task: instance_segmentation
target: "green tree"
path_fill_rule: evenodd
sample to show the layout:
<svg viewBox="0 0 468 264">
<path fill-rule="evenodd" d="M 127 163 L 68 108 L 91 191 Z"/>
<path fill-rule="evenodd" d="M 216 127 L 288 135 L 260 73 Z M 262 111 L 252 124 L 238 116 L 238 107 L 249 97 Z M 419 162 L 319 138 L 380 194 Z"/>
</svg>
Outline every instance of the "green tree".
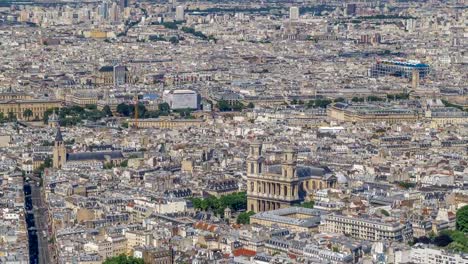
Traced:
<svg viewBox="0 0 468 264">
<path fill-rule="evenodd" d="M 201 209 L 202 201 L 202 199 L 198 198 L 192 198 L 190 199 L 192 203 L 194 208 L 197 209 Z"/>
<path fill-rule="evenodd" d="M 370 95 L 372 96 L 368 96 L 367 99 L 369 101 L 384 101 L 384 99 L 380 98 L 381 97 Z"/>
<path fill-rule="evenodd" d="M 160 103 L 158 106 L 159 111 L 162 113 L 169 113 L 170 111 L 170 107 L 168 103 L 164 102 L 165 103 Z"/>
<path fill-rule="evenodd" d="M 112 117 L 113 115 L 113 114 L 109 106 L 110 105 L 105 105 L 102 110 L 103 114 L 108 117 Z"/>
<path fill-rule="evenodd" d="M 456 215 L 456 224 L 457 230 L 458 230 L 464 233 L 468 233 L 468 205 L 466 205 L 461 208 L 457 210 Z"/>
<path fill-rule="evenodd" d="M 13 122 L 11 121 L 15 121 L 17 120 L 16 115 L 12 112 L 8 112 L 8 121 Z"/>
<path fill-rule="evenodd" d="M 4 123 L 5 122 L 5 118 L 3 112 L 0 112 L 0 123 Z"/>
<path fill-rule="evenodd" d="M 449 245 L 449 244 L 453 242 L 452 238 L 447 234 L 441 234 L 434 238 L 434 244 L 438 246 L 439 247 L 445 247 Z"/>
<path fill-rule="evenodd" d="M 217 105 L 218 109 L 222 112 L 229 111 L 231 110 L 231 107 L 228 102 L 224 100 L 219 100 L 221 101 L 218 101 Z"/>
<path fill-rule="evenodd" d="M 415 183 L 409 182 L 397 182 L 398 185 L 403 188 L 407 189 L 414 188 L 416 186 Z"/>
<path fill-rule="evenodd" d="M 354 102 L 364 102 L 364 98 L 354 97 L 353 97 L 351 101 Z"/>
<path fill-rule="evenodd" d="M 231 110 L 234 111 L 242 111 L 244 107 L 244 105 L 240 102 L 235 102 L 232 107 Z"/>
<path fill-rule="evenodd" d="M 307 103 L 307 107 L 310 108 L 325 108 L 330 104 L 333 102 L 329 99 L 314 99 L 316 100 L 311 100 Z"/>
<path fill-rule="evenodd" d="M 29 121 L 31 116 L 33 116 L 33 112 L 32 110 L 28 108 L 27 110 L 26 108 L 23 112 L 23 116 L 28 120 L 26 121 Z"/>
<path fill-rule="evenodd" d="M 105 264 L 144 264 L 144 263 L 143 259 L 125 255 L 126 254 L 122 254 L 116 257 L 108 258 L 102 263 Z"/>
<path fill-rule="evenodd" d="M 183 109 L 177 110 L 175 112 L 179 113 L 179 114 L 182 118 L 186 118 L 187 119 L 194 118 L 191 115 L 191 114 L 193 111 L 193 109 L 187 108 Z"/>
<path fill-rule="evenodd" d="M 243 212 L 238 215 L 236 222 L 238 224 L 250 224 L 250 217 L 256 214 L 254 213 L 256 212 L 250 211 L 248 212 Z"/>
<path fill-rule="evenodd" d="M 178 44 L 179 43 L 179 39 L 175 36 L 173 36 L 169 38 L 169 42 L 171 42 L 173 44 Z"/>
<path fill-rule="evenodd" d="M 222 215 L 226 207 L 228 207 L 235 211 L 245 210 L 247 206 L 247 197 L 245 192 L 235 193 L 221 196 L 219 199 L 214 196 L 210 196 L 204 199 L 198 198 L 190 198 L 191 201 L 195 209 L 200 209 L 198 210 L 206 211 L 210 210 L 214 212 L 219 215 Z"/>
<path fill-rule="evenodd" d="M 251 109 L 255 107 L 253 103 L 251 101 L 249 104 L 248 102 L 247 108 L 250 108 Z"/>
<path fill-rule="evenodd" d="M 314 201 L 310 201 L 308 202 L 304 202 L 299 206 L 301 207 L 308 208 L 312 209 L 314 206 Z"/>
<path fill-rule="evenodd" d="M 144 117 L 145 118 L 157 118 L 161 115 L 160 111 L 146 111 Z"/>
<path fill-rule="evenodd" d="M 120 103 L 119 106 L 118 104 L 116 110 L 120 115 L 128 117 L 132 111 L 130 110 L 132 110 L 130 106 L 124 103 Z"/>
<path fill-rule="evenodd" d="M 104 164 L 103 167 L 105 169 L 111 169 L 115 166 L 114 165 L 112 162 L 108 162 Z"/>
<path fill-rule="evenodd" d="M 145 116 L 146 111 L 147 111 L 145 106 L 144 104 L 140 102 L 137 107 L 138 107 L 138 115 L 140 118 Z M 131 114 L 133 116 L 135 115 L 134 111 L 134 107 L 133 105 L 132 110 L 133 110 Z"/>
</svg>

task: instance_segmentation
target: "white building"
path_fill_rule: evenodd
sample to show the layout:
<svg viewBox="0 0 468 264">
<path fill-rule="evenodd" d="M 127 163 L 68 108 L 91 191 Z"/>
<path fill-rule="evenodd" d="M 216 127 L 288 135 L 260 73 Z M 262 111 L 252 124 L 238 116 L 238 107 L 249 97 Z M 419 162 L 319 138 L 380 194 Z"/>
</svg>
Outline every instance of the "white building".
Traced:
<svg viewBox="0 0 468 264">
<path fill-rule="evenodd" d="M 177 21 L 181 21 L 185 20 L 184 13 L 184 7 L 179 5 L 179 6 L 176 7 L 176 13 L 175 20 Z"/>
<path fill-rule="evenodd" d="M 399 222 L 384 222 L 379 219 L 368 219 L 353 217 L 338 215 L 324 215 L 319 228 L 319 232 L 343 234 L 348 235 L 354 238 L 375 241 L 387 240 L 392 241 L 402 241 L 412 237 L 412 230 L 410 224 L 403 224 Z"/>
<path fill-rule="evenodd" d="M 187 208 L 187 205 L 185 200 L 179 200 L 175 201 L 166 201 L 156 204 L 155 212 L 159 213 L 160 214 L 170 214 L 177 213 L 186 212 Z"/>
<path fill-rule="evenodd" d="M 181 109 L 198 109 L 200 104 L 200 97 L 198 93 L 194 91 L 190 90 L 174 90 L 170 91 L 165 91 L 163 95 L 163 100 L 169 104 L 170 108 L 174 110 Z"/>
<path fill-rule="evenodd" d="M 292 7 L 290 7 L 290 14 L 289 16 L 291 21 L 294 21 L 299 19 L 299 8 L 294 6 Z"/>
<path fill-rule="evenodd" d="M 451 253 L 445 251 L 441 249 L 431 248 L 428 245 L 418 244 L 412 248 L 410 256 L 411 258 L 411 263 L 422 264 L 443 264 L 447 263 L 454 264 L 468 264 L 468 255 L 463 255 Z"/>
</svg>

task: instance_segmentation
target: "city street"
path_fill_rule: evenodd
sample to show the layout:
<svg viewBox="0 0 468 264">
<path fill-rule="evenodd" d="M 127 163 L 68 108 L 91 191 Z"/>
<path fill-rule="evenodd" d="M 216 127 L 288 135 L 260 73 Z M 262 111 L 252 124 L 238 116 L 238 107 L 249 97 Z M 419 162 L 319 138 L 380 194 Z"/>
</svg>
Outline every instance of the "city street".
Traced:
<svg viewBox="0 0 468 264">
<path fill-rule="evenodd" d="M 39 264 L 47 264 L 51 263 L 50 258 L 48 242 L 49 238 L 47 233 L 48 227 L 47 208 L 45 207 L 40 194 L 40 187 L 34 184 L 31 184 L 31 192 L 34 211 L 34 218 L 37 231 L 37 236 L 39 256 Z"/>
</svg>

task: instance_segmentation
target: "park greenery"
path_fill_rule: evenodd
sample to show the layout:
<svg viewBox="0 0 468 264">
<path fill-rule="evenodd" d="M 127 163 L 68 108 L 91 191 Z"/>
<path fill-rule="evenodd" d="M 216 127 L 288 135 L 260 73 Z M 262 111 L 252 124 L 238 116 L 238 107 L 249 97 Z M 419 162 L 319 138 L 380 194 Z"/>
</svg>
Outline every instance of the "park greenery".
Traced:
<svg viewBox="0 0 468 264">
<path fill-rule="evenodd" d="M 157 118 L 160 116 L 168 116 L 170 113 L 170 108 L 169 104 L 164 102 L 158 105 L 158 110 L 149 110 L 141 103 L 138 104 L 138 118 L 144 119 L 145 118 Z M 118 105 L 116 110 L 119 115 L 125 117 L 135 117 L 135 105 L 131 104 L 122 103 Z M 194 119 L 191 115 L 192 109 L 182 109 L 180 110 L 175 110 L 182 118 L 189 119 Z"/>
<path fill-rule="evenodd" d="M 402 182 L 397 182 L 398 186 L 400 186 L 401 188 L 408 189 L 413 188 L 417 185 L 415 183 L 409 182 L 404 182 L 400 181 Z"/>
<path fill-rule="evenodd" d="M 307 201 L 309 202 L 304 202 L 298 206 L 301 206 L 299 207 L 307 208 L 311 209 L 314 208 L 314 201 Z"/>
<path fill-rule="evenodd" d="M 436 246 L 448 249 L 457 252 L 464 253 L 468 253 L 468 235 L 458 230 L 446 230 L 437 235 L 430 233 L 429 237 L 425 236 L 414 239 L 410 244 L 422 243 L 423 244 L 432 244 Z"/>
<path fill-rule="evenodd" d="M 208 36 L 207 36 L 203 33 L 201 31 L 197 31 L 193 28 L 184 26 L 184 27 L 181 28 L 182 31 L 188 34 L 190 34 L 201 39 L 206 40 L 212 40 L 216 41 L 216 40 L 212 35 Z"/>
<path fill-rule="evenodd" d="M 144 264 L 144 263 L 143 259 L 139 258 L 136 258 L 132 256 L 128 256 L 124 254 L 121 254 L 121 255 L 109 258 L 108 258 L 102 263 L 105 264 Z"/>
<path fill-rule="evenodd" d="M 15 117 L 14 113 L 9 112 L 7 116 L 6 115 L 5 117 L 4 113 L 0 112 L 0 123 L 11 122 L 17 121 L 16 120 L 16 115 Z"/>
<path fill-rule="evenodd" d="M 330 100 L 332 99 L 314 99 L 309 101 L 306 106 L 309 108 L 325 108 L 334 101 Z"/>
<path fill-rule="evenodd" d="M 250 224 L 250 217 L 254 215 L 256 213 L 252 211 L 248 211 L 250 212 L 243 212 L 238 215 L 236 222 L 238 224 Z"/>
<path fill-rule="evenodd" d="M 456 226 L 459 231 L 467 234 L 468 232 L 468 205 L 466 205 L 459 209 L 456 213 Z M 468 242 L 467 245 L 468 247 Z"/>
<path fill-rule="evenodd" d="M 218 109 L 222 112 L 233 111 L 241 111 L 246 107 L 240 102 L 236 101 L 235 103 L 231 104 L 228 102 L 224 100 L 220 100 L 217 104 Z"/>
<path fill-rule="evenodd" d="M 83 107 L 75 105 L 63 107 L 59 109 L 55 108 L 48 109 L 44 114 L 43 121 L 47 123 L 50 115 L 55 111 L 58 116 L 58 121 L 61 126 L 72 126 L 76 125 L 80 123 L 84 120 L 95 121 L 100 120 L 100 119 L 109 115 L 110 109 L 103 109 L 103 111 L 97 109 L 97 106 L 93 104 Z"/>
<path fill-rule="evenodd" d="M 160 23 L 158 22 L 154 22 L 151 24 L 157 25 L 161 25 L 168 29 L 178 30 L 176 29 L 178 29 L 178 25 L 182 23 L 181 21 L 175 21 L 173 22 L 164 22 Z"/>
<path fill-rule="evenodd" d="M 128 166 L 128 160 L 125 160 L 121 162 L 118 166 L 111 162 L 104 163 L 103 165 L 103 169 L 111 169 L 115 167 L 120 167 L 124 168 Z"/>
<path fill-rule="evenodd" d="M 58 116 L 59 124 L 62 126 L 72 126 L 80 124 L 84 120 L 97 121 L 105 117 L 112 117 L 113 114 L 109 106 L 104 106 L 102 110 L 98 110 L 96 105 L 92 104 L 93 105 L 87 105 L 83 107 L 75 105 L 73 106 L 68 106 L 61 108 L 48 109 L 44 114 L 43 122 L 47 123 L 50 115 L 55 111 Z M 156 118 L 160 116 L 168 116 L 170 113 L 170 106 L 166 103 L 162 103 L 158 105 L 158 110 L 148 110 L 143 103 L 138 103 L 138 118 Z M 126 117 L 135 117 L 135 105 L 131 104 L 122 103 L 117 106 L 116 112 L 121 116 Z M 193 118 L 190 114 L 191 110 L 183 109 L 185 110 L 180 110 L 182 118 Z M 0 116 L 0 123 L 3 117 Z"/>
<path fill-rule="evenodd" d="M 151 41 L 167 41 L 167 39 L 162 35 L 151 35 L 147 38 Z"/>
<path fill-rule="evenodd" d="M 148 38 L 149 41 L 158 42 L 156 41 L 169 42 L 173 44 L 178 44 L 180 40 L 184 39 L 183 38 L 175 35 L 168 38 L 167 38 L 162 35 L 150 35 Z"/>
<path fill-rule="evenodd" d="M 240 193 L 235 193 L 221 196 L 219 199 L 214 196 L 210 196 L 206 198 L 190 198 L 191 201 L 195 209 L 206 211 L 211 211 L 218 215 L 222 216 L 224 214 L 224 210 L 228 207 L 234 211 L 238 211 L 245 210 L 247 206 L 247 197 L 245 192 L 238 192 Z"/>
</svg>

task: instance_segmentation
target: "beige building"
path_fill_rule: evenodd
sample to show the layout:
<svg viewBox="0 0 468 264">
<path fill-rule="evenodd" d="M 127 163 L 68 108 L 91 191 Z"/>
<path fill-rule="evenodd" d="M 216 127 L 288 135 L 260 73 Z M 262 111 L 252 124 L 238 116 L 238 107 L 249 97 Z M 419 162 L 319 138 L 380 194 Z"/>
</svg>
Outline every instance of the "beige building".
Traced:
<svg viewBox="0 0 468 264">
<path fill-rule="evenodd" d="M 154 250 L 146 250 L 142 253 L 143 257 L 144 263 L 151 264 L 170 264 L 174 263 L 174 254 L 172 250 L 173 249 L 164 250 L 166 249 L 158 249 Z"/>
<path fill-rule="evenodd" d="M 17 100 L 30 100 L 34 98 L 32 96 L 22 92 L 7 91 L 9 92 L 0 93 L 0 101 Z"/>
<path fill-rule="evenodd" d="M 8 147 L 11 141 L 11 136 L 9 135 L 0 135 L 0 147 Z"/>
<path fill-rule="evenodd" d="M 136 248 L 134 247 L 148 246 L 152 246 L 154 241 L 154 240 L 153 236 L 151 232 L 147 230 L 136 230 L 132 231 L 126 231 L 125 233 L 125 237 L 127 240 L 127 252 L 132 252 Z"/>
<path fill-rule="evenodd" d="M 468 124 L 468 112 L 462 111 L 456 108 L 450 107 L 446 107 L 442 108 L 438 108 L 430 109 L 426 110 L 425 115 L 426 119 L 430 120 L 432 128 L 444 127 L 444 126 L 456 124 Z"/>
<path fill-rule="evenodd" d="M 127 239 L 122 236 L 113 236 L 115 237 L 108 236 L 105 240 L 101 241 L 97 241 L 89 242 L 84 245 L 84 250 L 87 252 L 93 252 L 97 253 L 104 259 L 109 258 L 123 254 L 126 254 L 127 246 Z"/>
<path fill-rule="evenodd" d="M 420 118 L 419 114 L 415 111 L 408 109 L 386 108 L 374 105 L 352 105 L 339 102 L 341 103 L 335 103 L 331 105 L 327 108 L 327 113 L 328 117 L 336 120 L 348 122 L 381 122 L 383 121 L 391 123 L 410 122 L 416 121 Z"/>
<path fill-rule="evenodd" d="M 155 119 L 138 119 L 140 120 L 136 121 L 133 119 L 128 121 L 129 128 L 130 127 L 134 127 L 136 126 L 140 128 L 180 128 L 194 126 L 199 127 L 203 125 L 204 124 L 204 120 L 196 119 L 170 119 L 159 118 Z"/>
<path fill-rule="evenodd" d="M 412 230 L 410 225 L 400 223 L 399 221 L 386 222 L 379 219 L 367 219 L 356 217 L 337 215 L 327 215 L 322 218 L 321 224 L 319 227 L 319 232 L 330 233 L 334 233 L 348 235 L 354 238 L 358 239 L 374 241 L 388 240 L 395 241 L 401 241 L 412 238 Z"/>
<path fill-rule="evenodd" d="M 247 210 L 257 212 L 267 211 L 290 207 L 295 204 L 299 204 L 305 200 L 307 196 L 315 190 L 335 187 L 337 180 L 335 176 L 321 168 L 317 168 L 305 166 L 298 166 L 296 162 L 297 158 L 297 153 L 291 149 L 287 150 L 283 153 L 283 160 L 281 165 L 264 166 L 264 158 L 262 155 L 262 144 L 258 142 L 251 144 L 248 158 L 247 159 L 247 186 L 248 206 Z"/>
<path fill-rule="evenodd" d="M 94 93 L 84 92 L 80 92 L 78 93 L 73 93 L 75 94 L 71 95 L 70 100 L 73 104 L 78 105 L 82 107 L 84 107 L 88 105 L 97 105 L 98 101 L 98 95 Z"/>
<path fill-rule="evenodd" d="M 22 99 L 12 99 L 10 100 L 0 101 L 0 113 L 3 113 L 4 117 L 6 118 L 12 115 L 16 118 L 20 120 L 25 120 L 29 118 L 31 120 L 37 119 L 41 119 L 44 117 L 44 113 L 49 109 L 58 108 L 62 108 L 62 102 L 57 100 L 48 100 L 30 99 L 26 100 Z M 32 111 L 32 115 L 29 117 L 24 116 L 24 112 L 28 109 Z"/>
<path fill-rule="evenodd" d="M 277 227 L 287 228 L 293 232 L 310 232 L 317 231 L 320 223 L 320 216 L 321 212 L 319 210 L 311 209 L 300 207 L 290 207 L 271 211 L 258 213 L 250 217 L 250 224 L 258 224 L 263 226 L 272 227 L 276 226 Z"/>
</svg>

